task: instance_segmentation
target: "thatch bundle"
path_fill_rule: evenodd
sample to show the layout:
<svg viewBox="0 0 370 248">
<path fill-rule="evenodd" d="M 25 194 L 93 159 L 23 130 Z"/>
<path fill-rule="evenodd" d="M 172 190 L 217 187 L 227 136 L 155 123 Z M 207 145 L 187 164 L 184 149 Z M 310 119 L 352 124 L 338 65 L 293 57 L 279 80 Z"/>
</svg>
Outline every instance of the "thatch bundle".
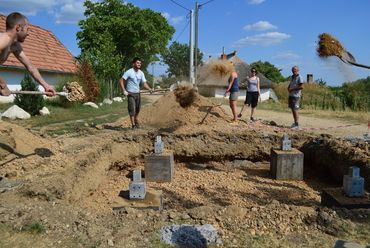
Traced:
<svg viewBox="0 0 370 248">
<path fill-rule="evenodd" d="M 195 100 L 196 100 L 197 94 L 196 90 L 190 85 L 180 85 L 174 90 L 174 94 L 176 98 L 176 100 L 180 105 L 181 107 L 186 108 L 192 105 Z"/>
<path fill-rule="evenodd" d="M 319 40 L 317 48 L 318 55 L 321 57 L 336 56 L 340 58 L 342 58 L 344 53 L 345 53 L 345 49 L 344 48 L 338 40 L 329 34 L 327 33 L 323 33 L 318 36 Z"/>
<path fill-rule="evenodd" d="M 78 101 L 83 101 L 85 98 L 85 94 L 82 88 L 83 87 L 79 85 L 78 82 L 69 82 L 65 85 L 63 90 L 67 93 L 68 93 L 67 98 L 68 100 L 73 102 Z"/>
<path fill-rule="evenodd" d="M 210 70 L 210 74 L 213 75 L 215 75 L 221 77 L 227 76 L 231 74 L 235 69 L 233 63 L 227 60 L 213 60 L 211 61 L 210 61 L 208 66 Z"/>
</svg>

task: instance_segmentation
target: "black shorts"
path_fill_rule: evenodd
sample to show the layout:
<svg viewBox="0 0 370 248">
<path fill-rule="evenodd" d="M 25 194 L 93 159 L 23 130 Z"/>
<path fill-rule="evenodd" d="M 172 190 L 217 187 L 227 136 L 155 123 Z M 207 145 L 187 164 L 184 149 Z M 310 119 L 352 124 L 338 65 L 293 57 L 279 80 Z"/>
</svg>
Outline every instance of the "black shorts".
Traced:
<svg viewBox="0 0 370 248">
<path fill-rule="evenodd" d="M 140 110 L 141 102 L 141 98 L 140 93 L 129 93 L 128 98 L 128 112 L 130 116 L 134 116 L 139 114 Z"/>
<path fill-rule="evenodd" d="M 298 110 L 299 109 L 300 101 L 300 97 L 295 97 L 289 96 L 288 103 L 288 107 L 294 110 Z"/>
<path fill-rule="evenodd" d="M 257 105 L 259 96 L 259 92 L 247 92 L 246 97 L 244 104 L 247 104 L 253 108 L 255 108 Z"/>
</svg>

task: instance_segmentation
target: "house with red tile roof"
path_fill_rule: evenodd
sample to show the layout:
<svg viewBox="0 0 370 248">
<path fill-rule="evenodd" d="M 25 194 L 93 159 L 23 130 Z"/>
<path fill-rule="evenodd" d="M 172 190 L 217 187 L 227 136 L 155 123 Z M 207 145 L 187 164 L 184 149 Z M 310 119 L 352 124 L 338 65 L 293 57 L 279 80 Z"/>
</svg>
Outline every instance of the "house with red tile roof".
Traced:
<svg viewBox="0 0 370 248">
<path fill-rule="evenodd" d="M 69 75 L 73 75 L 76 71 L 76 65 L 74 57 L 69 51 L 55 36 L 51 31 L 41 28 L 41 27 L 30 24 L 29 29 L 28 36 L 22 44 L 23 50 L 34 66 L 38 68 L 43 78 L 51 85 L 55 85 L 59 79 Z M 9 88 L 12 90 L 21 89 L 20 84 L 24 76 L 26 70 L 22 63 L 12 54 L 11 54 L 6 62 L 0 66 L 0 75 L 7 83 Z M 6 26 L 5 24 L 6 20 L 6 16 L 0 14 L 0 32 L 5 32 Z M 1 98 L 7 98 L 5 97 L 0 97 Z"/>
</svg>

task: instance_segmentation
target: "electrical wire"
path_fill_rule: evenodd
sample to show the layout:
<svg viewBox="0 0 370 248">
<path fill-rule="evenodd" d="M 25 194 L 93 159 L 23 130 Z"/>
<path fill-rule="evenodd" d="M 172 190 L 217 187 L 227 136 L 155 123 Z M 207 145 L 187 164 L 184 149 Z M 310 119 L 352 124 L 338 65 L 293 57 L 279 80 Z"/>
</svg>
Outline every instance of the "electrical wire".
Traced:
<svg viewBox="0 0 370 248">
<path fill-rule="evenodd" d="M 214 0 L 210 0 L 202 4 L 199 4 L 200 7 L 205 5 L 213 1 L 216 1 Z"/>
<path fill-rule="evenodd" d="M 184 9 L 188 11 L 189 11 L 191 10 L 187 8 L 173 0 L 170 0 L 170 1 Z"/>
<path fill-rule="evenodd" d="M 173 42 L 176 42 L 184 32 L 189 25 L 190 23 L 190 18 L 180 33 Z"/>
</svg>

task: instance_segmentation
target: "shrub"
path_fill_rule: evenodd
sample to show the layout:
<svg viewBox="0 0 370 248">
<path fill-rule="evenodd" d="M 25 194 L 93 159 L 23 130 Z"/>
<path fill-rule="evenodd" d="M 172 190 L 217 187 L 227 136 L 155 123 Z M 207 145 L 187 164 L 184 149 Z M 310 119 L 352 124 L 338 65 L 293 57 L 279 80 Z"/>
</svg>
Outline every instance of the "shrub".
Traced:
<svg viewBox="0 0 370 248">
<path fill-rule="evenodd" d="M 14 103 L 27 112 L 33 116 L 39 114 L 39 112 L 45 105 L 44 97 L 41 95 L 28 95 L 20 94 L 15 97 Z M 21 87 L 22 91 L 39 91 L 38 86 L 38 84 L 33 80 L 28 72 L 26 72 L 24 77 L 21 83 Z"/>
<path fill-rule="evenodd" d="M 82 84 L 80 85 L 82 86 L 85 93 L 86 99 L 86 101 L 92 101 L 92 102 L 96 101 L 97 97 L 99 96 L 100 92 L 99 84 L 94 71 L 87 59 L 81 59 L 78 65 L 78 73 L 77 71 L 78 82 Z"/>
</svg>

